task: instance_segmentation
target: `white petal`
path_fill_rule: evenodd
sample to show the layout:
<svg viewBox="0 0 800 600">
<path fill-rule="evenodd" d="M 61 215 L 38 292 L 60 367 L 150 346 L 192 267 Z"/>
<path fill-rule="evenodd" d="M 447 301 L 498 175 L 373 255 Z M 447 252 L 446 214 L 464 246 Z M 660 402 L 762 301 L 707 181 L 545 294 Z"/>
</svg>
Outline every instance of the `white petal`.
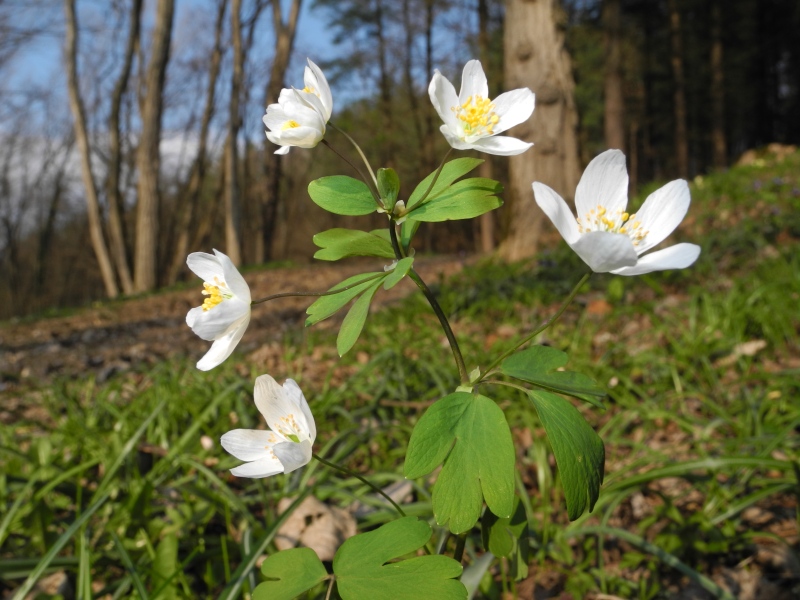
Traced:
<svg viewBox="0 0 800 600">
<path fill-rule="evenodd" d="M 455 112 L 451 109 L 459 105 L 459 101 L 452 83 L 448 80 L 437 70 L 434 74 L 429 87 L 429 95 L 432 103 L 436 111 L 449 130 L 454 134 L 458 135 L 462 130 L 458 123 Z"/>
<path fill-rule="evenodd" d="M 682 221 L 690 205 L 690 193 L 687 182 L 683 180 L 676 180 L 668 183 L 649 195 L 642 206 L 636 214 L 636 220 L 640 222 L 642 231 L 649 232 L 637 248 L 638 252 L 642 254 L 665 239 Z"/>
<path fill-rule="evenodd" d="M 283 146 L 274 152 L 274 154 L 282 155 L 286 155 L 290 151 L 291 147 L 287 145 L 288 146 Z"/>
<path fill-rule="evenodd" d="M 286 122 L 290 120 L 290 119 L 283 107 L 277 104 L 268 106 L 266 114 L 262 118 L 263 123 L 273 132 L 280 132 Z"/>
<path fill-rule="evenodd" d="M 220 442 L 223 448 L 239 460 L 249 461 L 272 457 L 271 446 L 284 441 L 271 431 L 240 429 L 236 429 L 226 433 L 221 437 Z"/>
<path fill-rule="evenodd" d="M 462 74 L 461 87 L 459 97 L 459 104 L 463 104 L 472 96 L 480 96 L 484 98 L 488 98 L 488 82 L 479 60 L 471 60 L 465 64 Z"/>
<path fill-rule="evenodd" d="M 583 218 L 590 210 L 595 209 L 599 205 L 605 207 L 608 213 L 612 213 L 627 206 L 628 178 L 624 154 L 618 150 L 608 150 L 594 158 L 589 164 L 583 174 L 576 189 L 575 200 L 577 214 L 578 218 Z"/>
<path fill-rule="evenodd" d="M 571 245 L 577 240 L 580 234 L 576 220 L 567 204 L 562 197 L 549 187 L 539 182 L 534 182 L 532 186 L 536 202 L 550 219 L 567 243 Z"/>
<path fill-rule="evenodd" d="M 227 359 L 238 344 L 247 328 L 250 320 L 250 314 L 248 310 L 246 317 L 240 322 L 236 324 L 223 336 L 215 340 L 208 352 L 204 356 L 197 364 L 196 368 L 203 371 L 207 371 L 217 366 Z"/>
<path fill-rule="evenodd" d="M 576 242 L 569 245 L 594 272 L 602 273 L 628 266 L 634 266 L 637 262 L 637 253 L 630 238 L 626 235 L 600 231 L 586 233 L 581 235 Z"/>
<path fill-rule="evenodd" d="M 281 434 L 284 438 L 288 438 L 287 433 L 294 433 L 288 430 L 285 421 L 282 424 L 281 419 L 293 420 L 297 424 L 298 432 L 298 438 L 302 441 L 310 437 L 310 429 L 306 420 L 305 414 L 292 400 L 280 385 L 269 375 L 262 375 L 256 378 L 254 393 L 255 404 L 267 422 L 268 426 L 275 432 Z"/>
<path fill-rule="evenodd" d="M 284 394 L 297 406 L 298 406 L 305 416 L 309 431 L 309 436 L 312 442 L 316 439 L 316 434 L 315 421 L 302 391 L 296 382 L 292 379 L 287 379 L 283 385 Z"/>
<path fill-rule="evenodd" d="M 244 279 L 228 256 L 214 248 L 214 252 L 223 270 L 224 276 L 224 280 L 231 292 L 240 300 L 249 304 L 251 299 L 249 287 Z"/>
<path fill-rule="evenodd" d="M 277 458 L 270 457 L 246 463 L 230 470 L 231 474 L 238 477 L 259 478 L 263 478 L 284 472 L 283 466 Z"/>
<path fill-rule="evenodd" d="M 217 305 L 206 311 L 194 313 L 194 321 L 191 326 L 194 333 L 203 339 L 209 341 L 215 340 L 227 334 L 232 325 L 239 322 L 250 313 L 250 304 L 241 301 L 236 298 L 225 299 Z"/>
<path fill-rule="evenodd" d="M 199 277 L 207 282 L 214 282 L 215 277 L 224 280 L 224 271 L 218 259 L 213 255 L 202 252 L 196 252 L 188 255 L 186 262 L 189 268 Z"/>
<path fill-rule="evenodd" d="M 275 454 L 281 462 L 284 468 L 284 473 L 289 473 L 307 464 L 312 459 L 312 444 L 310 440 L 305 440 L 300 443 L 291 442 L 291 441 L 277 444 L 272 448 Z"/>
<path fill-rule="evenodd" d="M 471 145 L 473 149 L 495 155 L 504 156 L 509 156 L 522 154 L 535 144 L 524 142 L 516 138 L 508 136 L 493 136 L 476 140 Z"/>
<path fill-rule="evenodd" d="M 186 318 L 186 323 L 190 328 L 194 328 L 194 325 L 198 318 L 200 318 L 205 311 L 203 309 L 201 305 L 192 309 L 187 313 Z"/>
<path fill-rule="evenodd" d="M 314 62 L 309 59 L 307 59 L 309 67 L 315 78 L 315 88 L 318 93 L 326 112 L 324 113 L 325 121 L 329 120 L 332 113 L 333 105 L 331 90 L 327 80 L 323 72 Z"/>
<path fill-rule="evenodd" d="M 527 88 L 523 88 L 504 93 L 497 97 L 493 102 L 495 106 L 494 112 L 499 118 L 498 123 L 494 126 L 493 130 L 495 134 L 503 132 L 510 128 L 527 120 L 531 115 L 534 110 L 535 102 L 535 95 Z"/>
<path fill-rule="evenodd" d="M 611 271 L 612 273 L 627 276 L 638 275 L 662 270 L 687 268 L 693 264 L 699 256 L 701 249 L 699 246 L 687 243 L 682 243 L 674 245 L 662 250 L 657 251 L 641 257 L 635 266 L 622 268 Z"/>
<path fill-rule="evenodd" d="M 461 133 L 459 132 L 453 132 L 446 123 L 440 127 L 440 131 L 444 136 L 452 148 L 459 150 L 470 150 L 474 148 L 474 144 L 463 141 L 463 140 L 454 133 Z"/>
</svg>

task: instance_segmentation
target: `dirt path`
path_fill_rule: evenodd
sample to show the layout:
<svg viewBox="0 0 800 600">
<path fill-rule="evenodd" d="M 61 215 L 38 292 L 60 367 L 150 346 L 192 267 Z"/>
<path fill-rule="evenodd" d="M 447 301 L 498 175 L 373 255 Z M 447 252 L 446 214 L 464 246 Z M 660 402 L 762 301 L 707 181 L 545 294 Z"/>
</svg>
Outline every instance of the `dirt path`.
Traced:
<svg viewBox="0 0 800 600">
<path fill-rule="evenodd" d="M 128 300 L 102 303 L 79 311 L 71 316 L 0 324 L 0 392 L 46 383 L 55 377 L 83 377 L 91 373 L 102 381 L 114 374 L 142 364 L 151 364 L 172 356 L 186 355 L 199 360 L 209 345 L 193 334 L 184 321 L 187 311 L 201 303 L 201 284 L 198 279 L 196 287 Z M 318 264 L 266 270 L 245 274 L 254 299 L 285 291 L 321 291 L 354 274 L 381 268 L 372 261 L 352 261 L 345 264 Z M 252 323 L 238 349 L 248 353 L 266 343 L 280 340 L 287 329 L 302 327 L 306 309 L 312 300 L 306 297 L 280 299 L 254 309 Z M 468 259 L 450 256 L 417 259 L 416 268 L 427 282 L 435 282 L 441 274 L 448 275 L 459 272 Z M 415 290 L 413 284 L 407 278 L 389 292 L 382 291 L 377 294 L 373 306 L 395 301 Z"/>
</svg>

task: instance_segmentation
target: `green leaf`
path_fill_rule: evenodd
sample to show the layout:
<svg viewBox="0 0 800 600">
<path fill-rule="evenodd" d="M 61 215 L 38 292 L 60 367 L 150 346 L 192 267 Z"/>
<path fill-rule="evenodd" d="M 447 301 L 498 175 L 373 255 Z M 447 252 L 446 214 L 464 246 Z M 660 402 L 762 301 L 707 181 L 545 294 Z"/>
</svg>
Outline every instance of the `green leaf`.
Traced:
<svg viewBox="0 0 800 600">
<path fill-rule="evenodd" d="M 181 571 L 178 561 L 178 539 L 176 533 L 168 533 L 159 543 L 156 548 L 155 556 L 152 567 L 152 587 L 161 591 L 154 597 L 165 598 L 175 598 L 177 594 L 177 585 L 176 576 Z"/>
<path fill-rule="evenodd" d="M 381 278 L 368 287 L 350 309 L 344 319 L 337 338 L 337 350 L 340 357 L 347 353 L 355 343 L 360 335 L 367 318 L 371 301 L 375 293 L 385 279 Z"/>
<path fill-rule="evenodd" d="M 377 185 L 379 193 L 382 199 L 386 200 L 387 208 L 391 209 L 394 205 L 397 199 L 400 189 L 400 181 L 398 176 L 394 169 L 388 168 L 379 168 L 377 174 Z"/>
<path fill-rule="evenodd" d="M 405 257 L 397 262 L 394 269 L 388 272 L 388 274 L 384 281 L 384 289 L 389 290 L 401 280 L 409 271 L 413 264 L 414 258 L 412 257 Z"/>
<path fill-rule="evenodd" d="M 568 363 L 568 355 L 554 348 L 538 345 L 517 353 L 504 360 L 500 368 L 505 375 L 528 382 L 545 389 L 573 396 L 588 402 L 600 408 L 605 408 L 600 400 L 607 393 L 595 381 L 583 374 L 576 372 L 558 370 Z"/>
<path fill-rule="evenodd" d="M 337 294 L 322 296 L 309 306 L 306 311 L 309 316 L 306 320 L 305 325 L 309 326 L 314 324 L 331 316 L 343 307 L 350 301 L 376 281 L 382 281 L 385 276 L 384 273 L 369 272 L 356 275 L 351 277 L 332 287 L 329 291 L 349 287 L 349 289 Z"/>
<path fill-rule="evenodd" d="M 434 403 L 420 419 L 413 431 L 409 442 L 404 470 L 406 478 L 416 478 L 429 474 L 442 462 L 443 467 L 434 486 L 432 502 L 434 514 L 439 525 L 447 525 L 453 533 L 461 533 L 469 530 L 479 519 L 483 498 L 492 512 L 501 517 L 509 517 L 513 508 L 515 455 L 510 431 L 502 410 L 489 398 L 464 392 L 455 392 Z"/>
<path fill-rule="evenodd" d="M 536 409 L 547 434 L 554 453 L 566 499 L 569 520 L 575 520 L 587 509 L 592 510 L 598 498 L 600 486 L 603 480 L 605 453 L 602 440 L 574 406 L 567 400 L 559 396 L 543 390 L 530 390 L 528 394 Z"/>
<path fill-rule="evenodd" d="M 420 549 L 431 538 L 431 528 L 427 523 L 414 517 L 406 517 L 387 523 L 374 531 L 354 536 L 345 541 L 334 556 L 333 566 L 339 594 L 343 600 L 418 600 L 422 598 L 434 598 L 438 600 L 467 600 L 467 589 L 456 579 L 462 572 L 461 564 L 451 558 L 441 555 L 424 555 L 397 562 L 385 563 Z"/>
<path fill-rule="evenodd" d="M 433 188 L 427 197 L 426 202 L 434 198 L 446 188 L 459 178 L 468 173 L 485 161 L 485 160 L 466 157 L 452 160 L 445 164 L 440 173 Z M 410 196 L 406 204 L 407 208 L 411 208 L 419 202 L 429 187 L 437 171 L 434 171 L 418 184 Z"/>
<path fill-rule="evenodd" d="M 320 178 L 311 182 L 308 187 L 309 195 L 316 204 L 322 208 L 335 214 L 353 216 L 366 215 L 376 211 L 377 207 L 375 200 L 366 184 L 359 180 L 346 176 L 329 176 Z"/>
<path fill-rule="evenodd" d="M 499 183 L 491 179 L 481 178 L 471 178 L 457 182 L 431 200 L 420 205 L 408 214 L 408 219 L 417 221 L 436 222 L 451 220 L 469 219 L 480 215 L 497 208 L 503 204 L 502 200 L 496 196 L 504 190 Z"/>
<path fill-rule="evenodd" d="M 261 571 L 267 580 L 256 587 L 252 595 L 253 600 L 290 600 L 309 590 L 324 580 L 328 575 L 323 565 L 314 550 L 307 548 L 294 548 L 270 555 L 262 564 Z"/>
<path fill-rule="evenodd" d="M 400 233 L 400 241 L 406 253 L 408 253 L 410 246 L 412 240 L 421 223 L 420 221 L 407 220 L 402 223 Z"/>
<path fill-rule="evenodd" d="M 316 234 L 313 238 L 314 243 L 322 249 L 315 253 L 314 258 L 332 261 L 351 256 L 373 256 L 383 258 L 394 258 L 394 252 L 390 243 L 385 238 L 362 231 L 339 228 L 335 228 Z"/>
<path fill-rule="evenodd" d="M 528 531 L 528 521 L 524 506 L 518 496 L 514 498 L 514 508 L 510 518 L 499 518 L 489 510 L 485 511 L 482 519 L 481 528 L 484 548 L 496 556 L 503 556 L 512 559 L 512 568 L 515 573 L 515 580 L 524 579 L 527 575 L 527 567 L 529 554 Z"/>
</svg>

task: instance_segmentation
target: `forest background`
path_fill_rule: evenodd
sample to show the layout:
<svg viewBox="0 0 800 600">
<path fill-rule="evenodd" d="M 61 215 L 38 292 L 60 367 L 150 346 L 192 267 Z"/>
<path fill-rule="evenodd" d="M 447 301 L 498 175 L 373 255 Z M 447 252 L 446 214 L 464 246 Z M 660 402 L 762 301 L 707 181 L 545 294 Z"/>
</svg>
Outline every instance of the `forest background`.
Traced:
<svg viewBox="0 0 800 600">
<path fill-rule="evenodd" d="M 530 182 L 538 178 L 569 198 L 583 165 L 605 148 L 621 148 L 627 153 L 633 192 L 644 182 L 699 175 L 731 165 L 745 150 L 774 142 L 797 143 L 800 136 L 800 5 L 793 0 L 582 0 L 525 2 L 521 0 L 290 0 L 28 1 L 1 0 L 0 5 L 0 279 L 0 320 L 124 294 L 147 292 L 190 276 L 184 265 L 187 252 L 220 248 L 242 265 L 311 259 L 313 233 L 348 222 L 314 209 L 305 189 L 311 179 L 343 169 L 339 158 L 323 148 L 276 157 L 259 118 L 284 85 L 299 85 L 306 54 L 320 65 L 332 81 L 335 102 L 334 123 L 355 135 L 379 166 L 394 167 L 409 186 L 434 169 L 446 149 L 426 89 L 434 68 L 457 82 L 461 65 L 470 58 L 481 58 L 489 75 L 491 94 L 526 85 L 538 95 L 535 115 L 514 134 L 536 144 L 530 152 L 510 160 L 488 161 L 482 168 L 505 184 L 507 209 L 501 215 L 422 232 L 422 249 L 434 252 L 498 252 L 510 260 L 530 256 L 536 249 L 539 214 L 533 207 Z"/>
</svg>

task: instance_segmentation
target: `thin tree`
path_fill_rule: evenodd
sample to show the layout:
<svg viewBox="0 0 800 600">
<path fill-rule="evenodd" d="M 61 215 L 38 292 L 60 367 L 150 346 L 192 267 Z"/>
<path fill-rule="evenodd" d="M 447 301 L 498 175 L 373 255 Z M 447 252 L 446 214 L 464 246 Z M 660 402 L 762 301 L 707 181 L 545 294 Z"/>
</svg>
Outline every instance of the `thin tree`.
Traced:
<svg viewBox="0 0 800 600">
<path fill-rule="evenodd" d="M 621 61 L 621 0 L 603 0 L 602 21 L 604 32 L 605 69 L 604 80 L 604 128 L 605 144 L 608 148 L 625 150 L 624 98 L 623 93 Z"/>
<path fill-rule="evenodd" d="M 138 181 L 138 198 L 136 218 L 134 289 L 139 292 L 153 290 L 157 282 L 157 252 L 159 193 L 159 172 L 160 160 L 159 149 L 163 100 L 163 90 L 169 56 L 174 12 L 174 0 L 159 0 L 151 45 L 152 51 L 144 82 L 144 92 L 140 96 L 141 133 L 137 153 Z"/>
<path fill-rule="evenodd" d="M 720 0 L 711 0 L 711 45 L 710 60 L 711 82 L 711 108 L 712 116 L 711 121 L 712 163 L 715 168 L 720 169 L 727 167 L 727 148 L 725 128 L 725 97 L 722 29 L 722 13 Z"/>
<path fill-rule="evenodd" d="M 226 250 L 232 262 L 236 265 L 241 265 L 241 202 L 239 194 L 238 161 L 238 136 L 240 121 L 239 103 L 242 91 L 244 64 L 244 53 L 242 45 L 241 6 L 241 0 L 232 0 L 231 13 L 231 32 L 233 51 L 233 70 L 230 89 L 228 130 L 226 147 L 225 226 Z"/>
<path fill-rule="evenodd" d="M 677 0 L 668 0 L 671 49 L 671 61 L 674 89 L 673 95 L 674 101 L 674 117 L 675 123 L 674 136 L 675 156 L 677 173 L 680 177 L 687 178 L 689 174 L 689 158 L 687 124 L 686 90 L 681 22 L 681 16 Z"/>
<path fill-rule="evenodd" d="M 573 95 L 574 89 L 570 58 L 567 52 L 560 22 L 562 13 L 559 0 L 540 0 L 536 2 L 521 0 L 508 0 L 506 9 L 504 46 L 505 56 L 505 89 L 528 87 L 536 92 L 536 108 L 530 120 L 512 130 L 511 135 L 536 143 L 532 149 L 509 160 L 509 187 L 506 196 L 509 207 L 509 232 L 500 249 L 501 255 L 509 261 L 530 257 L 536 250 L 544 214 L 535 206 L 530 182 L 539 181 L 548 185 L 567 198 L 572 198 L 579 176 L 577 129 L 578 117 Z"/>
<path fill-rule="evenodd" d="M 102 219 L 98 200 L 97 189 L 92 172 L 91 163 L 91 154 L 86 123 L 85 110 L 79 88 L 77 68 L 78 27 L 74 0 L 64 0 L 66 23 L 65 58 L 67 72 L 67 81 L 70 107 L 73 117 L 76 141 L 78 145 L 81 163 L 81 170 L 85 191 L 85 197 L 87 205 L 87 216 L 91 243 L 96 256 L 107 297 L 116 297 L 119 293 L 114 271 L 106 241 L 103 234 Z"/>
</svg>

